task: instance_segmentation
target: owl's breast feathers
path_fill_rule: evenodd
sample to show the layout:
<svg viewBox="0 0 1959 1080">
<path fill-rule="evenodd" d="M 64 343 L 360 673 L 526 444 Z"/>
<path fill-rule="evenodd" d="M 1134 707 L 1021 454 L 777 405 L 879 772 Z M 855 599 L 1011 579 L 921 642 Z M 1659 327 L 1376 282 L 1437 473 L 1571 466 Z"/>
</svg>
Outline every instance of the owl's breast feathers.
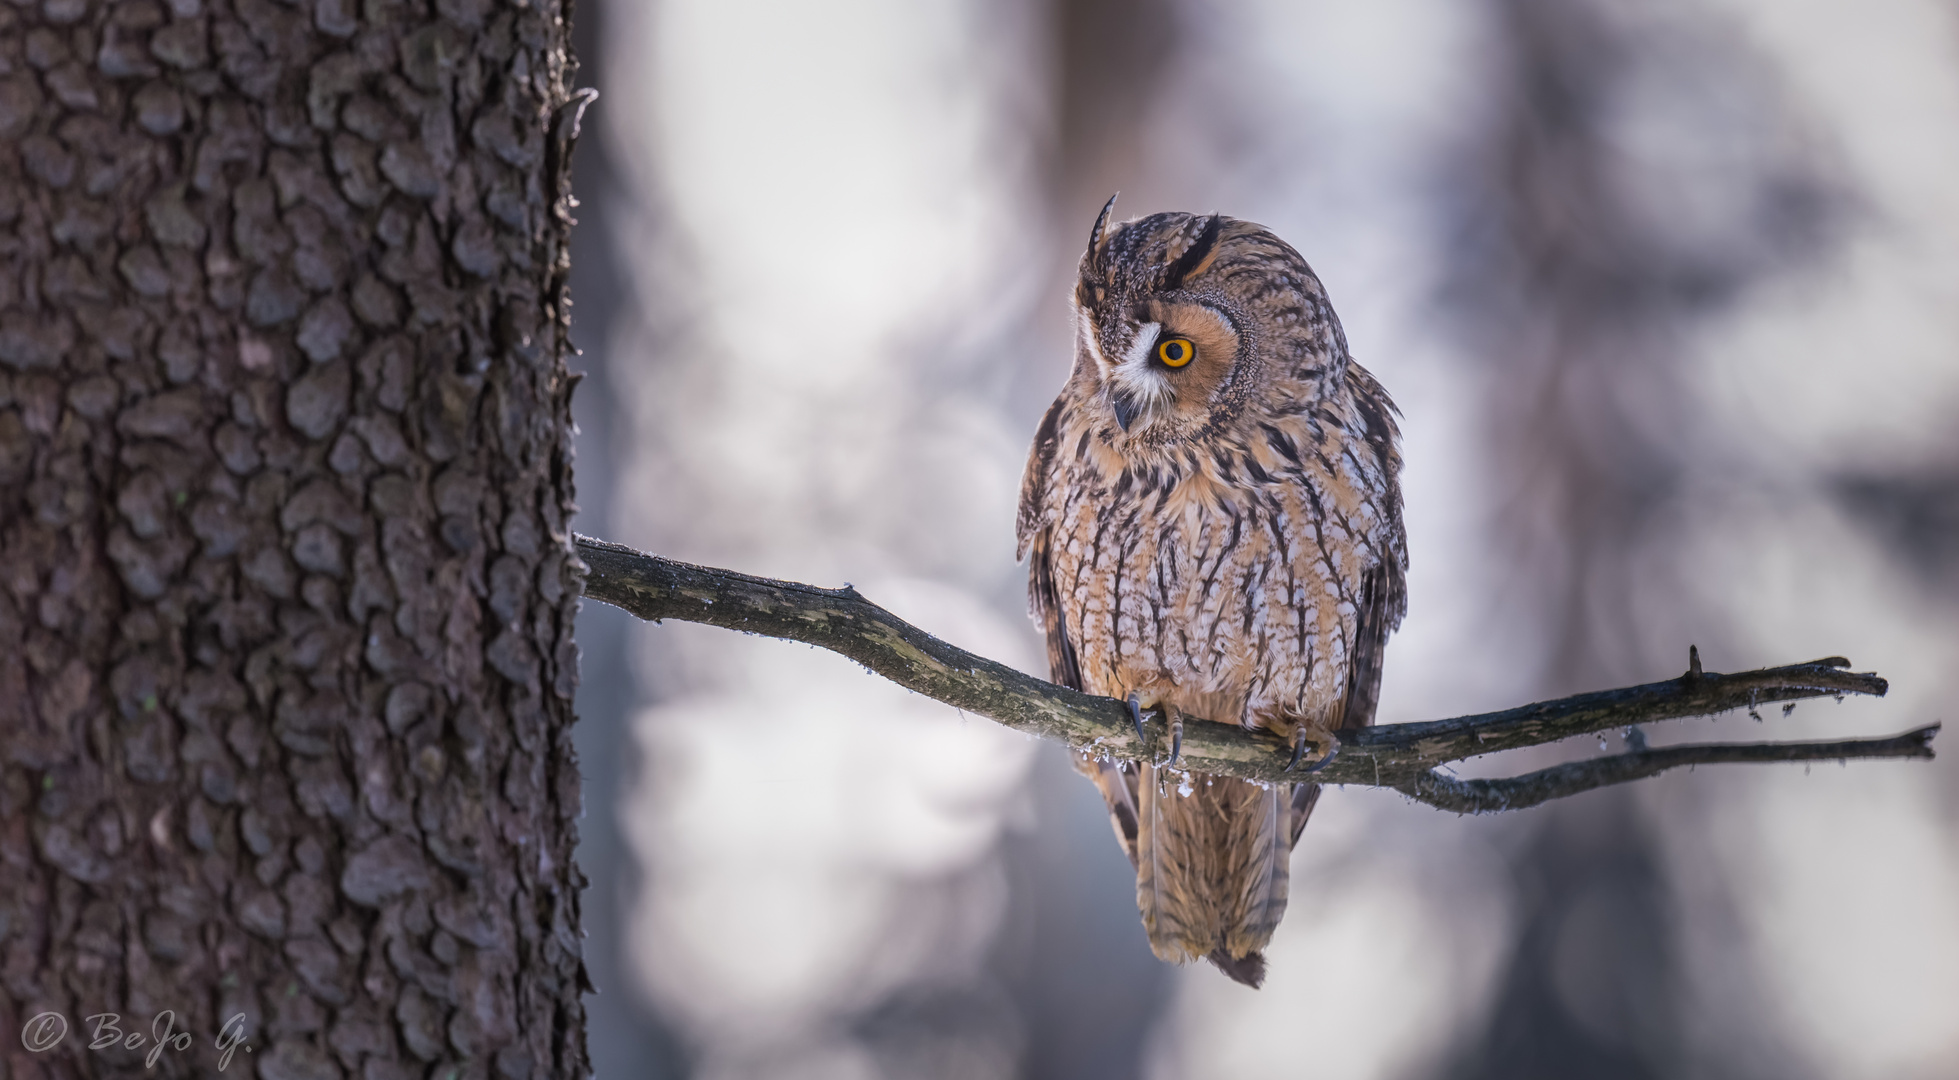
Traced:
<svg viewBox="0 0 1959 1080">
<path fill-rule="evenodd" d="M 1368 372 L 1347 362 L 1338 385 L 1241 412 L 1232 429 L 1146 449 L 1115 445 L 1120 436 L 1096 409 L 1080 378 L 1072 381 L 1044 418 L 1027 465 L 1018 522 L 1021 555 L 1031 556 L 1030 609 L 1047 631 L 1052 678 L 1088 691 L 1117 696 L 1136 690 L 1210 719 L 1278 727 L 1293 719 L 1312 719 L 1331 728 L 1370 723 L 1378 690 L 1382 644 L 1405 610 L 1405 544 L 1400 518 L 1397 437 L 1389 401 Z"/>
</svg>

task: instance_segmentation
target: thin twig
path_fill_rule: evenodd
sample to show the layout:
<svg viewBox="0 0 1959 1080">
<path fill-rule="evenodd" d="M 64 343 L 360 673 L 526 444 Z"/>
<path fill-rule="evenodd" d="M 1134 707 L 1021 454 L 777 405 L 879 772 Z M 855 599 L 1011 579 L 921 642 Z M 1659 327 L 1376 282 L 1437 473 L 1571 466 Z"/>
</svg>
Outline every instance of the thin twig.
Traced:
<svg viewBox="0 0 1959 1080">
<path fill-rule="evenodd" d="M 1419 774 L 1411 783 L 1396 788 L 1412 798 L 1438 808 L 1465 813 L 1483 813 L 1525 808 L 1590 790 L 1654 776 L 1683 766 L 1730 763 L 1751 763 L 1889 758 L 1932 758 L 1931 741 L 1942 726 L 1936 722 L 1889 738 L 1750 744 L 1690 744 L 1624 753 L 1551 767 L 1515 777 L 1498 779 L 1458 779 L 1433 770 Z"/>
<path fill-rule="evenodd" d="M 1874 674 L 1849 672 L 1843 658 L 1733 674 L 1703 672 L 1695 653 L 1688 672 L 1678 679 L 1569 697 L 1498 712 L 1430 722 L 1382 725 L 1344 733 L 1344 750 L 1312 779 L 1322 783 L 1388 787 L 1440 808 L 1469 813 L 1518 808 L 1686 765 L 1747 761 L 1808 761 L 1859 758 L 1930 758 L 1937 724 L 1888 738 L 1819 743 L 1677 746 L 1572 763 L 1505 780 L 1458 780 L 1433 771 L 1438 764 L 1647 722 L 1716 713 L 1756 703 L 1855 693 L 1882 696 L 1888 684 Z M 1159 716 L 1139 740 L 1122 702 L 1061 687 L 950 645 L 903 621 L 849 588 L 828 589 L 688 564 L 582 536 L 576 542 L 589 570 L 584 594 L 648 620 L 678 619 L 812 644 L 840 653 L 893 682 L 952 706 L 1089 753 L 1131 760 L 1160 760 L 1168 751 L 1168 733 Z M 1283 783 L 1302 779 L 1282 772 L 1290 750 L 1272 733 L 1186 717 L 1181 766 L 1193 771 Z"/>
<path fill-rule="evenodd" d="M 1875 674 L 1850 672 L 1846 658 L 1833 657 L 1801 664 L 1729 674 L 1700 672 L 1696 661 L 1680 678 L 1636 686 L 1588 693 L 1501 711 L 1438 721 L 1378 726 L 1361 731 L 1355 741 L 1361 746 L 1382 753 L 1434 761 L 1449 761 L 1647 722 L 1719 714 L 1743 706 L 1839 694 L 1885 695 L 1889 683 Z"/>
</svg>

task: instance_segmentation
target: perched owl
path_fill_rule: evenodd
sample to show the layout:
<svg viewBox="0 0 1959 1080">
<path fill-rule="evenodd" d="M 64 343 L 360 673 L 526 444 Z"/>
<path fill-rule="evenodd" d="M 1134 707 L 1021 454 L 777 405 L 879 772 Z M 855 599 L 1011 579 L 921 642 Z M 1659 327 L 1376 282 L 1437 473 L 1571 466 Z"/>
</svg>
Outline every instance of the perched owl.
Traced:
<svg viewBox="0 0 1959 1080">
<path fill-rule="evenodd" d="M 1317 277 L 1293 248 L 1261 226 L 1217 215 L 1157 214 L 1109 228 L 1107 205 L 1093 228 L 1074 295 L 1078 342 L 1071 376 L 1039 427 L 1024 477 L 1017 527 L 1020 557 L 1030 558 L 1030 611 L 1046 632 L 1053 681 L 1128 701 L 1140 732 L 1143 709 L 1162 709 L 1180 743 L 1182 715 L 1269 729 L 1289 739 L 1303 775 L 1332 758 L 1341 732 L 1373 722 L 1386 637 L 1404 615 L 1406 560 L 1394 406 L 1377 380 L 1350 359 L 1343 333 Z M 1079 762 L 1105 796 L 1119 840 L 1137 870 L 1138 905 L 1153 951 L 1165 961 L 1211 960 L 1231 978 L 1256 987 L 1264 976 L 1263 950 L 1286 906 L 1289 857 L 1320 791 L 1314 782 L 1270 787 L 1233 778 L 1176 772 L 1175 749 L 1163 764 Z"/>
</svg>

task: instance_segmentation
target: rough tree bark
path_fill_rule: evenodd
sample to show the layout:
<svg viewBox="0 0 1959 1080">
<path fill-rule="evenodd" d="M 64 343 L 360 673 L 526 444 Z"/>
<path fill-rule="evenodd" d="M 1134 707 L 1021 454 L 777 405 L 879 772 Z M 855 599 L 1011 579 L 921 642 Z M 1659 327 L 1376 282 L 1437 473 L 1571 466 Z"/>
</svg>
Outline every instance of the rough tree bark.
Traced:
<svg viewBox="0 0 1959 1080">
<path fill-rule="evenodd" d="M 565 303 L 567 145 L 574 130 L 566 0 L 13 0 L 0 6 L 0 682 L 0 1073 L 13 1077 L 138 1074 L 160 1013 L 189 1040 L 164 1047 L 152 1075 L 214 1075 L 221 1032 L 237 1039 L 226 1074 L 271 1077 L 584 1076 L 575 830 L 580 795 L 568 737 L 575 670 Z M 103 1013 L 141 1046 L 90 1050 Z M 64 1018 L 67 1038 L 35 1053 L 52 1029 L 43 1012 Z"/>
</svg>

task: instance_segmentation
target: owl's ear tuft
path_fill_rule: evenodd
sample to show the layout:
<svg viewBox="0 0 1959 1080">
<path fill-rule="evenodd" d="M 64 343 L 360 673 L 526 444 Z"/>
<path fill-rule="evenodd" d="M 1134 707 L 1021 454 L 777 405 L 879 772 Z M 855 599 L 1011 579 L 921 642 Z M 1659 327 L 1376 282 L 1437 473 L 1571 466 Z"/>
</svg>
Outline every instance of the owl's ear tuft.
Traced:
<svg viewBox="0 0 1959 1080">
<path fill-rule="evenodd" d="M 1101 210 L 1092 229 L 1087 252 L 1087 266 L 1099 276 L 1105 269 L 1104 251 L 1102 246 L 1106 225 L 1114 205 L 1119 196 L 1119 192 L 1112 195 Z"/>
<path fill-rule="evenodd" d="M 1222 214 L 1213 214 L 1207 221 L 1196 239 L 1172 262 L 1162 271 L 1160 288 L 1166 291 L 1179 288 L 1186 278 L 1202 270 L 1207 266 L 1221 232 Z"/>
<path fill-rule="evenodd" d="M 1099 309 L 1107 293 L 1109 274 L 1106 248 L 1104 244 L 1107 223 L 1118 194 L 1107 201 L 1096 219 L 1092 229 L 1087 250 L 1084 255 L 1076 295 L 1077 304 L 1085 310 L 1093 312 Z"/>
</svg>

